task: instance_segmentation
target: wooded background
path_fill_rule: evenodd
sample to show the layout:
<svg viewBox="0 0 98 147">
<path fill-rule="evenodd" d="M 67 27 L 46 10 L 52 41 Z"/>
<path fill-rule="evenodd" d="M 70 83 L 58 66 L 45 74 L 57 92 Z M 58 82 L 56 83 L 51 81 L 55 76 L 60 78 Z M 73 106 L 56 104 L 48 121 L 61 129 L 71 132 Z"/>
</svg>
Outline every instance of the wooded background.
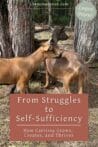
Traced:
<svg viewBox="0 0 98 147">
<path fill-rule="evenodd" d="M 75 18 L 75 7 L 79 2 L 79 0 L 27 0 L 0 0 L 0 56 L 3 57 L 21 56 L 25 56 L 32 53 L 34 50 L 34 34 L 35 30 L 34 27 L 37 23 L 41 25 L 47 25 L 50 27 L 57 25 L 73 28 L 75 28 L 74 31 L 75 32 L 74 39 L 74 49 L 87 61 L 91 54 L 95 52 L 96 53 L 96 57 L 97 59 L 98 51 L 98 40 L 97 42 L 98 34 L 98 13 L 97 16 L 93 21 L 89 22 L 81 22 L 79 19 Z M 87 1 L 91 1 L 95 6 L 98 10 L 98 1 L 96 0 L 85 0 Z"/>
<path fill-rule="evenodd" d="M 73 0 L 61 0 L 63 1 L 57 0 L 52 0 L 54 1 L 46 0 L 42 0 L 44 1 L 38 0 L 0 0 L 0 46 L 0 56 L 3 57 L 21 56 L 25 56 L 33 52 L 34 50 L 34 43 L 33 45 L 34 39 L 33 41 L 34 35 L 34 25 L 37 23 L 46 25 L 47 24 L 48 26 L 57 25 L 62 25 L 66 26 L 66 25 L 70 26 L 72 25 L 74 21 L 73 22 L 74 13 L 72 12 L 74 7 L 73 6 Z"/>
</svg>

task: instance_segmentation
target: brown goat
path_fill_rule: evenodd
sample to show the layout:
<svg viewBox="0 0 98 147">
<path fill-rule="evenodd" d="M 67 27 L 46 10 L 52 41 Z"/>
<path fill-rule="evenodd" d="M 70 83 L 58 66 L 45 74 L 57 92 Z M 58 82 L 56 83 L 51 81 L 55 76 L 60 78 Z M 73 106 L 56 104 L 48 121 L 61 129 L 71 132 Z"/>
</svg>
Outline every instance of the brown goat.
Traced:
<svg viewBox="0 0 98 147">
<path fill-rule="evenodd" d="M 25 92 L 28 85 L 28 82 L 33 72 L 37 69 L 41 62 L 47 58 L 55 57 L 59 55 L 59 50 L 58 50 L 51 46 L 49 42 L 47 42 L 45 43 L 32 54 L 26 57 L 17 57 L 10 59 L 1 58 L 0 61 L 0 84 L 15 84 L 16 86 L 17 93 L 18 92 L 23 93 Z"/>
<path fill-rule="evenodd" d="M 83 92 L 83 85 L 87 77 L 88 69 L 87 64 L 84 63 L 79 55 L 79 53 L 78 55 L 75 51 L 69 50 L 71 51 L 67 50 L 69 51 L 62 50 L 61 53 L 62 51 L 61 57 L 57 58 L 50 59 L 46 59 L 45 63 L 46 65 L 46 83 L 44 87 L 47 87 L 49 83 L 49 75 L 50 75 L 58 80 L 63 83 L 63 85 L 66 91 L 66 93 L 71 93 L 70 88 L 70 84 L 74 79 L 78 79 L 78 92 L 81 93 Z M 55 29 L 52 35 L 52 40 L 53 40 L 55 45 L 57 46 L 58 41 L 61 40 L 66 40 L 70 37 L 68 36 L 67 35 L 65 31 L 64 27 L 62 27 L 58 29 L 58 28 Z M 66 38 L 65 36 L 64 38 L 65 35 L 62 35 L 65 33 L 66 34 Z M 90 59 L 88 62 L 89 63 Z"/>
<path fill-rule="evenodd" d="M 83 93 L 83 85 L 87 77 L 87 65 L 82 61 L 80 57 L 76 52 L 72 51 L 66 51 L 62 50 L 62 52 L 61 57 L 50 59 L 46 59 L 46 63 L 45 61 L 46 67 L 46 82 L 45 86 L 46 88 L 49 84 L 49 75 L 50 75 L 58 80 L 63 83 L 63 85 L 66 91 L 66 93 L 71 93 L 70 89 L 70 85 L 71 81 L 77 78 L 78 78 L 78 93 Z"/>
</svg>

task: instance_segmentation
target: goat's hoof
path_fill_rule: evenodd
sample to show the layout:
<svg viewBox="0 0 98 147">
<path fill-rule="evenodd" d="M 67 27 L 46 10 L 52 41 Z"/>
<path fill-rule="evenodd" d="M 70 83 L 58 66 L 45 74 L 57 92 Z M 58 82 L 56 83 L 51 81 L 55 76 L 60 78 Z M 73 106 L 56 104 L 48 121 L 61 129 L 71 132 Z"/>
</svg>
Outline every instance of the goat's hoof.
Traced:
<svg viewBox="0 0 98 147">
<path fill-rule="evenodd" d="M 78 94 L 83 94 L 83 92 L 78 92 Z"/>
</svg>

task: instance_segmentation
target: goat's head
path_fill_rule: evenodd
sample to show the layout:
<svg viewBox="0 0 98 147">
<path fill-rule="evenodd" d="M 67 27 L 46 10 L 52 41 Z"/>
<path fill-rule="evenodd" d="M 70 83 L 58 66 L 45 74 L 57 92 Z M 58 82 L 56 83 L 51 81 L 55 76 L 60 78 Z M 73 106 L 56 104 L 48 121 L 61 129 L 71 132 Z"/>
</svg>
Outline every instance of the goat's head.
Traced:
<svg viewBox="0 0 98 147">
<path fill-rule="evenodd" d="M 52 38 L 56 44 L 59 40 L 67 40 L 69 38 L 67 34 L 65 32 L 65 27 L 56 27 L 53 32 L 52 37 Z"/>
<path fill-rule="evenodd" d="M 50 40 L 42 44 L 42 49 L 44 52 L 45 59 L 46 58 L 52 58 L 60 56 L 61 53 L 58 46 L 56 45 L 53 39 Z"/>
</svg>

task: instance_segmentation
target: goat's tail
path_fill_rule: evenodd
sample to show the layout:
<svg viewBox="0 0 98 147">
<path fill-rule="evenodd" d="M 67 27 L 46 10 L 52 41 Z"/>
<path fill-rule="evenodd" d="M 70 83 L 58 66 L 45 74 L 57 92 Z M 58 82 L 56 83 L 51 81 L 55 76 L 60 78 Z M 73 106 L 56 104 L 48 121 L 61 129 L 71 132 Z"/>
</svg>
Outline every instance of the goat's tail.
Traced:
<svg viewBox="0 0 98 147">
<path fill-rule="evenodd" d="M 85 61 L 85 64 L 89 64 L 93 62 L 95 58 L 95 52 L 93 52 L 89 58 L 88 61 Z"/>
</svg>

